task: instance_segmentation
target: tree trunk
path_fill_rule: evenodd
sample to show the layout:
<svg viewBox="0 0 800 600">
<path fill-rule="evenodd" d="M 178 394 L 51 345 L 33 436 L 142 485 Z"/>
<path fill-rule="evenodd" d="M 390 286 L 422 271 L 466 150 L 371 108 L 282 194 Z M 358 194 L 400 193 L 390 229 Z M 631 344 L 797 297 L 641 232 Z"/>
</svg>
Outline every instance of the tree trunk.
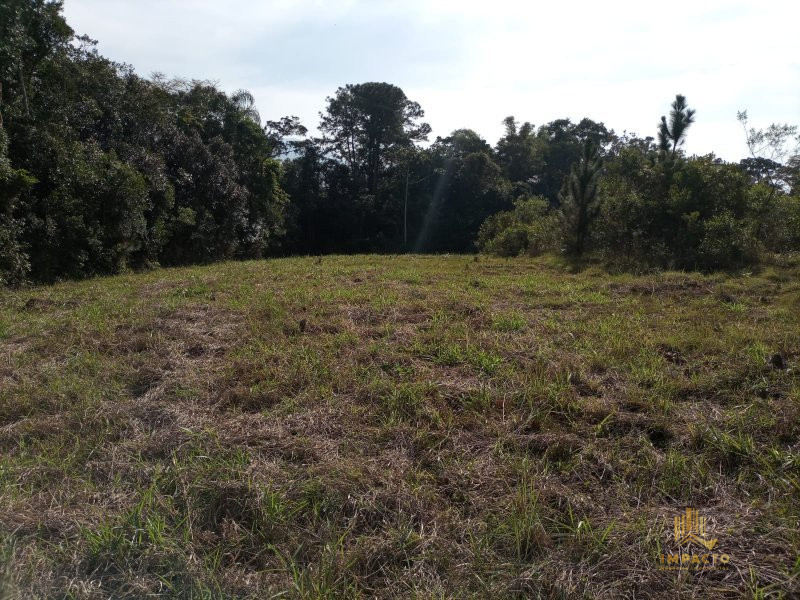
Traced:
<svg viewBox="0 0 800 600">
<path fill-rule="evenodd" d="M 19 71 L 19 79 L 23 95 L 23 99 L 25 108 L 25 112 L 26 116 L 30 116 L 28 97 L 24 77 L 22 66 L 20 64 Z"/>
</svg>

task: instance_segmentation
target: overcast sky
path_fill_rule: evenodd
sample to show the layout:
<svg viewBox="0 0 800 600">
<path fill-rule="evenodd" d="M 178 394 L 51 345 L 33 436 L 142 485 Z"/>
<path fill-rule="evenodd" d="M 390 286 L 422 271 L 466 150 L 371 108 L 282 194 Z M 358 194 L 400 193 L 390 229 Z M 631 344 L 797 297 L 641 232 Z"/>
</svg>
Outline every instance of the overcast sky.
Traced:
<svg viewBox="0 0 800 600">
<path fill-rule="evenodd" d="M 65 16 L 76 32 L 98 40 L 101 53 L 114 60 L 132 64 L 143 77 L 159 70 L 167 75 L 216 80 L 224 90 L 249 89 L 264 119 L 296 114 L 314 130 L 327 96 L 346 83 L 385 81 L 401 86 L 409 97 L 422 105 L 435 137 L 465 126 L 476 130 L 493 144 L 502 133 L 502 119 L 509 115 L 540 125 L 557 118 L 593 118 L 616 130 L 654 136 L 659 116 L 666 113 L 676 92 L 684 94 L 698 113 L 686 146 L 689 153 L 713 153 L 734 161 L 746 155 L 736 111 L 746 108 L 754 125 L 765 126 L 772 122 L 800 123 L 800 2 L 793 0 L 734 1 L 706 0 L 575 2 L 426 0 L 65 0 Z"/>
</svg>

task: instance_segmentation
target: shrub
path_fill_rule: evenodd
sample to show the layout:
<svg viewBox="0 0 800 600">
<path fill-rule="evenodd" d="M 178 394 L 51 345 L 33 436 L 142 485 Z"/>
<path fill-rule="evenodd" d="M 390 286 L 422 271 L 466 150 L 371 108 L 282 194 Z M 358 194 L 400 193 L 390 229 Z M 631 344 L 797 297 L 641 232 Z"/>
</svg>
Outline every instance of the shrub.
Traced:
<svg viewBox="0 0 800 600">
<path fill-rule="evenodd" d="M 513 211 L 504 211 L 491 216 L 482 225 L 479 232 L 478 247 L 483 252 L 500 256 L 517 256 L 523 254 L 534 256 L 550 251 L 556 250 L 559 246 L 561 235 L 561 219 L 558 213 L 550 209 L 547 201 L 540 197 L 517 199 Z"/>
<path fill-rule="evenodd" d="M 757 238 L 767 251 L 775 253 L 785 253 L 800 250 L 800 196 L 777 193 L 764 185 L 757 185 L 752 188 L 750 196 L 751 208 L 750 214 L 751 228 Z"/>
<path fill-rule="evenodd" d="M 787 215 L 782 218 L 789 222 L 790 203 L 761 186 L 753 185 L 738 166 L 724 163 L 710 155 L 667 164 L 656 161 L 642 153 L 629 150 L 615 160 L 608 161 L 609 173 L 600 183 L 602 208 L 594 242 L 611 260 L 662 268 L 699 269 L 707 270 L 737 268 L 758 262 L 761 249 L 767 240 L 780 230 L 784 245 L 791 245 L 791 234 L 774 221 L 776 204 L 785 204 Z"/>
<path fill-rule="evenodd" d="M 728 211 L 714 216 L 704 222 L 704 234 L 698 251 L 699 266 L 706 269 L 716 269 L 737 268 L 756 263 L 758 259 L 758 246 L 745 221 L 737 219 Z"/>
</svg>

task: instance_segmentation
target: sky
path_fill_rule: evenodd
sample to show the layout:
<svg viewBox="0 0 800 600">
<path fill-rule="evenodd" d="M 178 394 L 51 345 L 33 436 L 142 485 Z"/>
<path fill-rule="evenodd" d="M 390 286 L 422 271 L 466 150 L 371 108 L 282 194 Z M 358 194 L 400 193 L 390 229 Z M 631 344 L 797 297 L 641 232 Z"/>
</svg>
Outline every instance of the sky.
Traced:
<svg viewBox="0 0 800 600">
<path fill-rule="evenodd" d="M 753 126 L 764 127 L 773 122 L 800 124 L 800 3 L 796 0 L 736 1 L 732 0 L 590 1 L 346 0 L 64 0 L 64 13 L 75 32 L 98 40 L 100 53 L 114 60 L 131 64 L 142 77 L 154 73 L 215 81 L 224 91 L 247 89 L 253 93 L 262 118 L 273 120 L 285 115 L 296 115 L 314 132 L 327 97 L 345 84 L 382 80 L 399 86 L 425 110 L 425 119 L 433 128 L 432 140 L 459 128 L 472 128 L 493 144 L 503 134 L 502 120 L 510 115 L 538 126 L 558 118 L 592 118 L 615 130 L 655 136 L 657 124 L 678 92 L 698 111 L 685 147 L 689 154 L 713 153 L 727 160 L 738 160 L 748 153 L 736 111 L 746 109 Z"/>
</svg>

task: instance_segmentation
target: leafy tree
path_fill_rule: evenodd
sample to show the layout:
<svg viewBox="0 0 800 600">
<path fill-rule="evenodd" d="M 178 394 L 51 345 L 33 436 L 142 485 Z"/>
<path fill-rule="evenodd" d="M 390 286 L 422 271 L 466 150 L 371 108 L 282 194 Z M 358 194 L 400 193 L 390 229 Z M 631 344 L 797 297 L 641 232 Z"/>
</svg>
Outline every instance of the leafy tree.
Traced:
<svg viewBox="0 0 800 600">
<path fill-rule="evenodd" d="M 416 141 L 426 140 L 430 130 L 429 124 L 417 122 L 424 116 L 424 112 L 418 103 L 409 100 L 399 87 L 386 83 L 369 82 L 360 84 L 350 84 L 339 88 L 334 96 L 327 99 L 328 105 L 321 119 L 320 128 L 324 135 L 324 143 L 334 156 L 349 165 L 358 190 L 363 182 L 368 193 L 376 194 L 381 174 L 390 163 L 396 150 L 409 147 Z"/>
<path fill-rule="evenodd" d="M 329 206 L 326 195 L 327 189 L 325 185 L 326 167 L 321 148 L 311 140 L 296 147 L 294 156 L 284 161 L 282 187 L 287 193 L 291 200 L 288 210 L 287 221 L 288 233 L 286 242 L 288 251 L 305 254 L 320 254 L 328 248 L 331 234 L 340 230 L 331 228 L 330 214 L 324 214 Z"/>
<path fill-rule="evenodd" d="M 576 254 L 580 255 L 584 252 L 591 227 L 600 211 L 600 205 L 598 195 L 598 180 L 601 173 L 603 162 L 596 145 L 591 139 L 587 139 L 584 144 L 583 153 L 580 160 L 573 165 L 569 176 L 565 181 L 559 197 L 566 221 L 568 230 L 569 244 Z"/>
<path fill-rule="evenodd" d="M 273 156 L 284 156 L 295 150 L 303 147 L 307 147 L 309 142 L 304 139 L 308 131 L 297 116 L 285 116 L 277 121 L 267 121 L 265 131 L 273 149 Z"/>
<path fill-rule="evenodd" d="M 794 195 L 800 196 L 800 154 L 796 154 L 788 160 L 783 171 L 786 177 L 786 182 L 790 190 L 790 193 Z"/>
<path fill-rule="evenodd" d="M 241 89 L 233 93 L 230 97 L 230 101 L 233 107 L 241 116 L 257 125 L 261 124 L 261 117 L 255 105 L 255 98 L 249 91 Z"/>
<path fill-rule="evenodd" d="M 438 138 L 428 152 L 429 170 L 436 172 L 435 176 L 426 181 L 427 185 L 424 191 L 427 198 L 414 248 L 415 251 L 440 251 L 461 252 L 473 250 L 476 237 L 481 224 L 493 213 L 511 208 L 511 187 L 494 158 L 491 146 L 473 130 L 459 129 L 446 138 Z"/>
<path fill-rule="evenodd" d="M 541 166 L 540 172 L 534 174 L 533 192 L 548 198 L 555 207 L 559 201 L 559 194 L 565 178 L 569 175 L 572 165 L 580 160 L 586 142 L 591 140 L 601 154 L 613 142 L 614 134 L 601 123 L 585 118 L 576 124 L 567 119 L 559 119 L 541 126 L 537 132 L 538 137 L 536 160 Z"/>
<path fill-rule="evenodd" d="M 23 241 L 20 235 L 22 228 L 20 223 L 14 216 L 19 196 L 28 191 L 37 181 L 23 170 L 17 170 L 12 168 L 7 157 L 7 138 L 4 128 L 0 124 L 0 285 L 20 283 L 25 279 L 30 269 L 28 257 L 24 250 Z"/>
<path fill-rule="evenodd" d="M 746 144 L 750 153 L 753 158 L 762 158 L 779 163 L 784 163 L 790 156 L 800 154 L 800 136 L 796 125 L 774 123 L 765 129 L 757 129 L 749 126 L 749 118 L 746 110 L 737 112 L 737 119 L 741 124 L 745 133 Z"/>
<path fill-rule="evenodd" d="M 63 2 L 42 0 L 5 0 L 0 6 L 0 99 L 0 104 L 4 104 L 17 116 L 29 117 L 32 96 L 35 92 L 31 87 L 32 81 L 41 64 L 55 53 L 63 51 L 74 35 L 61 14 Z"/>
<path fill-rule="evenodd" d="M 2 174 L 3 253 L 30 267 L 31 278 L 42 280 L 110 273 L 156 265 L 261 255 L 278 250 L 284 231 L 284 214 L 289 199 L 280 187 L 281 165 L 276 161 L 274 141 L 262 128 L 252 95 L 242 90 L 228 96 L 207 82 L 168 81 L 158 75 L 150 81 L 138 77 L 130 66 L 117 64 L 99 55 L 89 37 L 75 37 L 61 15 L 61 2 L 11 0 L 0 7 L 0 84 L 0 109 L 8 150 Z"/>
<path fill-rule="evenodd" d="M 544 155 L 542 139 L 536 136 L 534 127 L 529 121 L 519 125 L 512 115 L 503 120 L 506 130 L 505 134 L 498 142 L 496 148 L 497 162 L 502 168 L 505 175 L 516 187 L 521 194 L 529 193 L 538 180 L 544 168 Z"/>
<path fill-rule="evenodd" d="M 736 116 L 743 128 L 750 157 L 741 161 L 742 168 L 752 177 L 755 182 L 766 182 L 773 191 L 784 190 L 796 186 L 800 163 L 800 134 L 796 125 L 774 123 L 765 129 L 758 129 L 749 126 L 749 120 L 747 111 L 739 111 Z"/>
</svg>

